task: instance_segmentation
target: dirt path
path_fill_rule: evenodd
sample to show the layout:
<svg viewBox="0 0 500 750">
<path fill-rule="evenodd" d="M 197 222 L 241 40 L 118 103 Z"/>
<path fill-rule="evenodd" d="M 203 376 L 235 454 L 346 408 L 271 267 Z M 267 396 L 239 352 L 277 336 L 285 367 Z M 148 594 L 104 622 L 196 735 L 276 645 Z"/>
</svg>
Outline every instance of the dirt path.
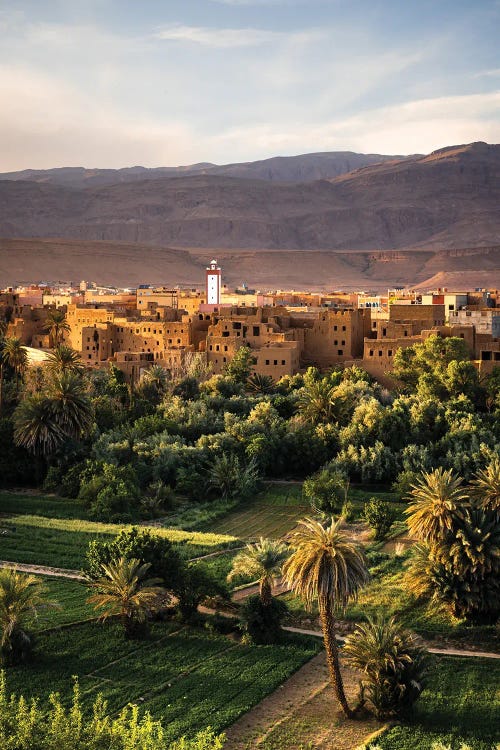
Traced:
<svg viewBox="0 0 500 750">
<path fill-rule="evenodd" d="M 325 655 L 323 651 L 311 660 L 287 680 L 283 685 L 243 716 L 227 730 L 226 750 L 252 750 L 256 748 L 263 750 L 300 750 L 305 747 L 321 750 L 350 750 L 361 744 L 367 736 L 381 726 L 372 718 L 356 721 L 347 721 L 337 709 L 334 696 L 329 681 Z M 358 687 L 358 675 L 350 669 L 343 668 L 346 692 L 351 702 L 355 703 Z"/>
<path fill-rule="evenodd" d="M 46 566 L 18 563 L 19 562 L 6 561 L 0 560 L 0 568 L 14 568 L 20 572 L 57 577 L 75 580 L 83 581 L 85 580 L 80 571 Z"/>
</svg>

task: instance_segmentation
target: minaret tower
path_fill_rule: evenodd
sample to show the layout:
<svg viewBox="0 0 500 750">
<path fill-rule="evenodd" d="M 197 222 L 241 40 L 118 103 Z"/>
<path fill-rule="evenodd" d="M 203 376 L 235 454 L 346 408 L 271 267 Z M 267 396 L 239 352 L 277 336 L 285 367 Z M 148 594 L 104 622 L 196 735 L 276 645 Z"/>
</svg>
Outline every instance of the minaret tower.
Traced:
<svg viewBox="0 0 500 750">
<path fill-rule="evenodd" d="M 217 264 L 217 259 L 212 259 L 209 266 L 206 270 L 206 298 L 207 304 L 219 305 L 221 300 L 221 269 Z"/>
</svg>

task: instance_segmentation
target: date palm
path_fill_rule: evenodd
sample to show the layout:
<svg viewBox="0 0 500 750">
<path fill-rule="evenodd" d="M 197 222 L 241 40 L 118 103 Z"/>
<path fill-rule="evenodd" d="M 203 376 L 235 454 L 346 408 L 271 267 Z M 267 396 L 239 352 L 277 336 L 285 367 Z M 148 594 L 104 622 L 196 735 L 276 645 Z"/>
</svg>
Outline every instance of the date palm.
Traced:
<svg viewBox="0 0 500 750">
<path fill-rule="evenodd" d="M 51 373 L 58 374 L 69 372 L 81 375 L 85 371 L 85 367 L 78 352 L 74 350 L 69 346 L 60 344 L 51 352 L 47 356 L 45 366 Z"/>
<path fill-rule="evenodd" d="M 52 338 L 55 348 L 60 344 L 65 333 L 70 332 L 71 328 L 66 319 L 66 315 L 61 309 L 56 309 L 49 312 L 46 319 L 46 330 Z"/>
<path fill-rule="evenodd" d="M 2 362 L 12 368 L 16 375 L 16 383 L 19 384 L 19 380 L 28 365 L 28 355 L 26 349 L 19 338 L 13 337 L 4 339 L 2 354 Z"/>
<path fill-rule="evenodd" d="M 85 382 L 73 372 L 66 371 L 55 376 L 49 388 L 47 395 L 50 401 L 53 419 L 56 425 L 64 435 L 77 439 L 85 435 L 92 425 L 93 417 L 92 405 L 87 393 Z"/>
<path fill-rule="evenodd" d="M 272 586 L 281 573 L 282 566 L 289 554 L 287 546 L 281 542 L 262 538 L 255 544 L 248 544 L 244 550 L 237 554 L 233 561 L 232 569 L 226 578 L 230 581 L 237 577 L 248 576 L 259 579 L 260 597 L 263 606 L 270 605 L 272 598 Z"/>
<path fill-rule="evenodd" d="M 40 578 L 33 575 L 25 575 L 12 568 L 0 569 L 0 656 L 2 661 L 10 665 L 17 663 L 28 655 L 31 647 L 31 638 L 24 628 L 28 618 L 36 616 L 43 606 L 54 606 L 54 603 L 44 601 L 45 589 Z"/>
<path fill-rule="evenodd" d="M 410 494 L 413 501 L 404 512 L 408 516 L 407 523 L 411 536 L 430 544 L 441 543 L 446 536 L 452 531 L 456 522 L 464 517 L 464 513 L 469 505 L 469 499 L 466 491 L 463 487 L 460 478 L 453 474 L 452 470 L 445 470 L 441 467 L 430 473 L 423 473 L 421 477 L 413 487 Z"/>
<path fill-rule="evenodd" d="M 338 647 L 336 641 L 334 615 L 336 609 L 345 609 L 348 602 L 356 597 L 359 590 L 369 579 L 364 551 L 345 536 L 341 528 L 343 519 L 333 520 L 325 525 L 313 518 L 306 518 L 299 522 L 298 527 L 287 536 L 294 551 L 283 566 L 284 581 L 310 606 L 317 600 L 323 633 L 325 647 L 331 680 L 338 700 L 346 717 L 352 717 L 353 713 L 349 707 L 345 694 L 339 661 Z"/>
<path fill-rule="evenodd" d="M 314 424 L 323 423 L 329 423 L 334 420 L 335 402 L 334 394 L 336 387 L 328 379 L 324 379 L 312 382 L 303 389 L 300 395 L 298 403 L 298 410 L 304 420 Z"/>
<path fill-rule="evenodd" d="M 500 458 L 495 457 L 486 468 L 478 472 L 471 484 L 471 493 L 479 507 L 494 514 L 499 521 L 500 519 Z"/>
<path fill-rule="evenodd" d="M 159 596 L 165 592 L 159 585 L 161 578 L 146 579 L 151 563 L 141 563 L 139 559 L 122 557 L 102 566 L 103 575 L 96 580 L 89 580 L 89 585 L 97 591 L 86 600 L 94 605 L 95 610 L 104 610 L 100 616 L 103 621 L 112 616 L 118 616 L 128 638 L 137 634 L 137 626 L 145 624 L 149 613 L 154 611 L 156 602 Z"/>
<path fill-rule="evenodd" d="M 44 394 L 34 394 L 24 398 L 17 407 L 13 415 L 14 427 L 14 441 L 16 445 L 26 448 L 32 455 L 47 458 L 53 454 L 62 443 L 65 437 L 64 433 L 58 426 L 54 418 L 51 402 Z"/>
</svg>

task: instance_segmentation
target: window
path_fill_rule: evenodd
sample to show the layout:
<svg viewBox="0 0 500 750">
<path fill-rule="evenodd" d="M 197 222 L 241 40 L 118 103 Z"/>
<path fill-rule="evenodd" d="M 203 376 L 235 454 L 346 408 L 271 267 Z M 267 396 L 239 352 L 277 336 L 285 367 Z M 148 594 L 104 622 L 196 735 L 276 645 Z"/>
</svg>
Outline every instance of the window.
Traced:
<svg viewBox="0 0 500 750">
<path fill-rule="evenodd" d="M 393 350 L 388 350 L 388 356 L 391 357 L 392 357 L 393 352 L 391 351 Z"/>
<path fill-rule="evenodd" d="M 241 326 L 241 322 L 233 322 L 233 329 L 236 330 L 241 330 L 242 324 Z"/>
<path fill-rule="evenodd" d="M 270 363 L 270 361 L 269 360 L 265 360 L 265 364 L 268 366 Z"/>
<path fill-rule="evenodd" d="M 341 356 L 343 355 L 343 351 L 342 349 L 338 349 L 338 355 Z"/>
<path fill-rule="evenodd" d="M 342 327 L 342 331 L 346 331 L 346 327 L 344 324 Z"/>
<path fill-rule="evenodd" d="M 224 347 L 224 351 L 228 352 L 226 351 L 228 351 L 228 347 L 226 344 Z"/>
<path fill-rule="evenodd" d="M 336 347 L 338 344 L 338 340 L 336 340 L 338 339 L 334 340 L 334 342 L 333 342 Z"/>
<path fill-rule="evenodd" d="M 278 362 L 277 360 L 274 360 L 274 364 L 275 366 L 279 363 Z"/>
<path fill-rule="evenodd" d="M 338 330 L 338 326 L 336 325 L 334 325 L 333 330 L 336 331 Z"/>
<path fill-rule="evenodd" d="M 346 343 L 345 339 L 344 341 L 343 339 L 341 342 L 342 345 L 345 345 Z"/>
<path fill-rule="evenodd" d="M 383 328 L 382 331 L 382 335 L 383 337 L 387 336 L 387 328 Z"/>
<path fill-rule="evenodd" d="M 286 360 L 282 360 L 281 363 L 283 365 L 285 365 L 286 364 Z"/>
<path fill-rule="evenodd" d="M 260 330 L 259 326 L 253 326 L 253 336 L 255 337 L 260 335 Z"/>
<path fill-rule="evenodd" d="M 406 330 L 404 330 L 404 336 L 407 337 L 408 335 L 408 331 Z"/>
<path fill-rule="evenodd" d="M 383 356 L 383 351 L 381 350 L 378 351 L 378 356 L 381 357 Z"/>
<path fill-rule="evenodd" d="M 372 357 L 373 357 L 374 352 L 371 348 L 369 351 L 369 356 Z"/>
</svg>

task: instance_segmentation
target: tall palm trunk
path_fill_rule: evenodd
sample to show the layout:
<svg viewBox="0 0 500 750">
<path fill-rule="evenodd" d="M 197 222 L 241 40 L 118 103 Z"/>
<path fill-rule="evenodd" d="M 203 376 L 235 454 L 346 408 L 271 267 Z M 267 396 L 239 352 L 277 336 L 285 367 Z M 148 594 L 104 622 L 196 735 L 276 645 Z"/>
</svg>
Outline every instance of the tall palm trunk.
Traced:
<svg viewBox="0 0 500 750">
<path fill-rule="evenodd" d="M 270 605 L 272 600 L 272 590 L 270 582 L 266 578 L 260 580 L 260 593 L 259 591 L 261 601 L 264 606 Z"/>
<path fill-rule="evenodd" d="M 332 684 L 337 698 L 346 717 L 353 718 L 353 713 L 349 707 L 344 689 L 343 681 L 340 669 L 338 647 L 336 642 L 333 610 L 331 602 L 328 598 L 319 598 L 319 610 L 329 671 Z"/>
</svg>

